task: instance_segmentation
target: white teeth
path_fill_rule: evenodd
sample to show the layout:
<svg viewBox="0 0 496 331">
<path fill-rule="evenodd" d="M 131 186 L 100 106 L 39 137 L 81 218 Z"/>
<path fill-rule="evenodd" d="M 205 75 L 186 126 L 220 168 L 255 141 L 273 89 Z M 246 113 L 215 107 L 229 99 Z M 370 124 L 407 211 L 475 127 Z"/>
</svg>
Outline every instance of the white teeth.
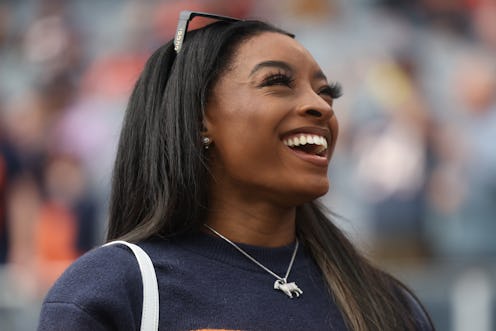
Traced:
<svg viewBox="0 0 496 331">
<path fill-rule="evenodd" d="M 284 144 L 290 147 L 304 145 L 309 144 L 313 144 L 318 145 L 323 147 L 322 151 L 328 147 L 328 145 L 327 141 L 324 137 L 315 135 L 299 135 L 301 136 L 297 136 L 283 140 Z"/>
</svg>

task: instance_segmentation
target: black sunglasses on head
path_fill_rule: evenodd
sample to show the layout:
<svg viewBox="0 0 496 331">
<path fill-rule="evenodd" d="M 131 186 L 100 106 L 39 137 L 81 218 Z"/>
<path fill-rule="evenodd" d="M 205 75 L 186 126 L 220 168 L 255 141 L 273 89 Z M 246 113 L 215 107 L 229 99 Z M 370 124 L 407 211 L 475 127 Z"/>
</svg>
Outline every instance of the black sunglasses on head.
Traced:
<svg viewBox="0 0 496 331">
<path fill-rule="evenodd" d="M 195 17 L 204 17 L 223 21 L 232 22 L 236 22 L 242 20 L 230 17 L 212 14 L 208 13 L 187 11 L 181 11 L 179 18 L 178 24 L 174 40 L 174 48 L 177 54 L 180 51 L 186 35 L 189 22 Z"/>
</svg>

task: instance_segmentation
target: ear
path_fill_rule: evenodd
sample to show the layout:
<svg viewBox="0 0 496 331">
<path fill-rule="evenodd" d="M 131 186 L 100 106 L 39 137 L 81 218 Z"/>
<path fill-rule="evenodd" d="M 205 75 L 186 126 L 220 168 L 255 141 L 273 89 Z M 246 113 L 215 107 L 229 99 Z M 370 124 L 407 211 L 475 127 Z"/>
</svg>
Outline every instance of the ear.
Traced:
<svg viewBox="0 0 496 331">
<path fill-rule="evenodd" d="M 202 135 L 203 136 L 207 134 L 208 132 L 207 126 L 206 126 L 204 122 L 206 121 L 203 120 L 201 124 L 201 127 L 200 132 Z"/>
<path fill-rule="evenodd" d="M 213 141 L 212 134 L 212 130 L 210 129 L 212 126 L 211 121 L 208 116 L 204 113 L 201 125 L 200 133 L 202 141 L 203 147 L 206 150 L 208 150 Z"/>
<path fill-rule="evenodd" d="M 211 131 L 207 128 L 209 127 L 208 123 L 204 118 L 202 122 L 200 133 L 200 134 L 202 138 L 202 144 L 203 142 L 204 146 L 208 146 L 211 142 L 212 140 L 211 135 Z"/>
<path fill-rule="evenodd" d="M 201 129 L 201 132 L 202 136 L 212 136 L 215 127 L 214 122 L 212 116 L 209 116 L 210 112 L 207 107 L 203 114 Z"/>
</svg>

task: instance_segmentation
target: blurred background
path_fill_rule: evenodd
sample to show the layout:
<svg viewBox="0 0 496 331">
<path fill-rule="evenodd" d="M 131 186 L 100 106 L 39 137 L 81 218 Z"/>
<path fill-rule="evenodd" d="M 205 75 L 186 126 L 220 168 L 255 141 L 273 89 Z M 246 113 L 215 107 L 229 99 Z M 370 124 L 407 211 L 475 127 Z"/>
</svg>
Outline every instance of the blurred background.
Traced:
<svg viewBox="0 0 496 331">
<path fill-rule="evenodd" d="M 368 257 L 414 289 L 431 314 L 438 330 L 473 331 L 496 331 L 496 0 L 246 0 L 162 1 L 100 0 L 0 0 L 0 328 L 4 330 L 35 330 L 41 301 L 52 283 L 75 258 L 103 242 L 112 165 L 127 98 L 142 66 L 152 51 L 173 37 L 180 9 L 212 12 L 236 17 L 264 19 L 295 34 L 297 39 L 311 51 L 331 81 L 341 82 L 345 95 L 334 104 L 341 128 L 339 142 L 329 173 L 333 185 L 322 201 L 341 218 L 336 220 Z"/>
</svg>

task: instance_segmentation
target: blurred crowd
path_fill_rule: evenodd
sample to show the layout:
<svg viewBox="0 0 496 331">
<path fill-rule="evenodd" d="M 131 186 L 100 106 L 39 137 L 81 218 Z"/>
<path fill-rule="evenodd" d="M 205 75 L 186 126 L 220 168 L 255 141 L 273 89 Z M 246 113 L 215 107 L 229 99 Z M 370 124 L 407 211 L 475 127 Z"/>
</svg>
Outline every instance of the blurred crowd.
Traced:
<svg viewBox="0 0 496 331">
<path fill-rule="evenodd" d="M 183 9 L 212 12 L 237 17 L 260 18 L 288 30 L 313 53 L 331 81 L 339 81 L 344 87 L 344 96 L 334 104 L 340 125 L 340 137 L 330 170 L 331 190 L 322 200 L 334 212 L 342 216 L 337 220 L 356 242 L 372 252 L 372 258 L 408 261 L 445 259 L 494 260 L 496 254 L 496 2 L 491 0 L 291 0 L 284 1 L 174 0 L 123 1 L 30 0 L 0 0 L 0 263 L 3 267 L 2 277 L 27 299 L 37 302 L 57 277 L 76 257 L 103 242 L 113 159 L 128 95 L 149 54 L 174 36 L 179 11 Z M 192 22 L 191 28 L 206 23 L 199 19 Z"/>
<path fill-rule="evenodd" d="M 362 223 L 357 235 L 372 243 L 380 257 L 421 257 L 494 258 L 496 254 L 496 150 L 494 146 L 496 133 L 496 1 L 456 1 L 426 0 L 422 1 L 378 1 L 373 8 L 350 9 L 350 19 L 343 19 L 340 12 L 334 15 L 336 23 L 330 24 L 331 42 L 319 50 L 329 72 L 336 72 L 345 87 L 344 105 L 340 99 L 336 106 L 342 129 L 338 153 L 330 177 L 336 184 L 330 195 L 331 209 L 343 208 L 343 216 Z M 331 63 L 325 63 L 329 57 L 335 57 Z"/>
</svg>

